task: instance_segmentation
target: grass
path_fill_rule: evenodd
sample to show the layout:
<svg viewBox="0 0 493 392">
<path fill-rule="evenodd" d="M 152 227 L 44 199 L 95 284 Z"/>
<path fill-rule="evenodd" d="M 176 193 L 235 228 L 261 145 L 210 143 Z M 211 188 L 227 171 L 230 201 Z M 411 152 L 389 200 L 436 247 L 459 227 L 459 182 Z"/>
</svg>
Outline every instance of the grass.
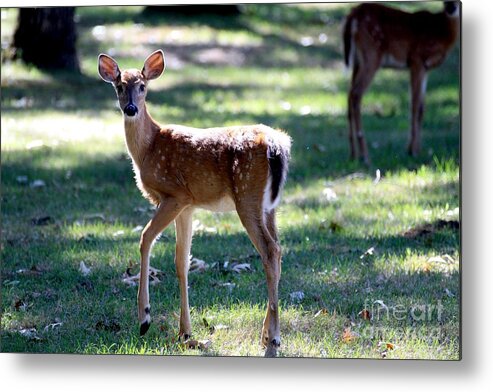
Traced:
<svg viewBox="0 0 493 392">
<path fill-rule="evenodd" d="M 424 121 L 423 152 L 415 159 L 405 153 L 408 125 L 408 74 L 395 71 L 380 71 L 363 102 L 363 116 L 373 164 L 369 169 L 347 159 L 346 96 L 349 76 L 343 72 L 339 26 L 350 5 L 248 5 L 237 18 L 146 16 L 141 7 L 107 8 L 82 7 L 77 9 L 78 47 L 83 75 L 45 73 L 17 62 L 2 62 L 2 177 L 2 267 L 1 352 L 96 353 L 245 356 L 263 355 L 259 340 L 267 292 L 261 263 L 235 214 L 197 213 L 192 254 L 211 266 L 206 271 L 190 273 L 190 297 L 194 338 L 212 340 L 209 350 L 190 350 L 177 343 L 179 295 L 173 264 L 174 228 L 168 228 L 154 248 L 151 264 L 163 271 L 160 282 L 150 287 L 154 323 L 145 337 L 139 339 L 136 315 L 136 288 L 121 282 L 127 268 L 138 271 L 139 226 L 145 225 L 153 213 L 136 188 L 125 149 L 121 119 L 111 88 L 97 77 L 96 59 L 101 50 L 115 56 L 123 67 L 140 67 L 147 53 L 162 46 L 169 64 L 163 76 L 151 85 L 148 99 L 152 116 L 160 121 L 201 127 L 260 122 L 286 130 L 294 138 L 290 175 L 278 214 L 283 250 L 283 267 L 280 289 L 282 343 L 280 357 L 459 359 L 460 353 L 460 238 L 456 223 L 459 219 L 459 52 L 456 48 L 441 68 L 430 73 Z M 2 48 L 14 32 L 16 9 L 2 9 Z M 249 262 L 253 271 L 236 273 L 224 267 L 224 263 Z M 86 277 L 79 270 L 81 261 L 92 270 Z M 35 180 L 42 180 L 45 186 L 33 187 Z M 327 198 L 329 188 L 337 197 Z"/>
</svg>

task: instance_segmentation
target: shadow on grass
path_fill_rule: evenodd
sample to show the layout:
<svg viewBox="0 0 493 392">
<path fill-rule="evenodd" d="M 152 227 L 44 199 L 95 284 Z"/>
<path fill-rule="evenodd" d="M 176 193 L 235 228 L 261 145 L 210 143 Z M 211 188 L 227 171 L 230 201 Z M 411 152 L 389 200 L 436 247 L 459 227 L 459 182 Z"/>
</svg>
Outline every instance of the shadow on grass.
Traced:
<svg viewBox="0 0 493 392">
<path fill-rule="evenodd" d="M 98 239 L 90 243 L 75 242 L 63 236 L 47 240 L 56 242 L 57 246 L 33 244 L 26 255 L 36 255 L 36 265 L 46 268 L 37 273 L 20 275 L 14 271 L 18 265 L 4 266 L 2 273 L 6 282 L 17 278 L 16 292 L 23 300 L 32 301 L 31 293 L 43 293 L 36 301 L 36 308 L 51 307 L 49 313 L 38 316 L 36 326 L 40 329 L 47 320 L 63 319 L 65 334 L 51 333 L 50 338 L 38 342 L 26 341 L 17 334 L 3 331 L 3 351 L 74 352 L 92 344 L 98 346 L 114 344 L 118 347 L 131 343 L 137 347 L 145 343 L 158 349 L 164 345 L 169 349 L 176 350 L 177 321 L 171 316 L 179 310 L 178 286 L 172 261 L 174 241 L 172 237 L 156 245 L 152 265 L 163 270 L 162 282 L 150 288 L 154 323 L 148 334 L 139 340 L 135 309 L 135 288 L 127 287 L 120 282 L 123 269 L 105 264 L 105 260 L 110 260 L 116 249 L 130 245 L 137 251 L 137 239 L 128 237 L 116 240 Z M 458 317 L 458 303 L 444 289 L 458 293 L 458 272 L 448 273 L 418 271 L 412 272 L 387 271 L 376 267 L 371 256 L 361 259 L 360 254 L 371 245 L 381 249 L 379 256 L 391 259 L 402 257 L 409 246 L 419 253 L 429 251 L 428 245 L 400 236 L 391 236 L 378 240 L 339 235 L 333 235 L 300 250 L 292 250 L 299 242 L 299 229 L 283 231 L 282 240 L 285 251 L 280 289 L 281 308 L 295 308 L 302 313 L 306 324 L 313 323 L 313 314 L 324 308 L 344 319 L 357 321 L 359 312 L 376 301 L 383 301 L 388 307 L 403 306 L 408 310 L 413 306 L 424 304 L 444 306 L 441 315 L 418 323 L 409 316 L 398 320 L 382 318 L 377 325 L 388 327 L 389 335 L 397 327 L 416 328 L 423 325 L 429 328 L 453 329 Z M 191 305 L 194 309 L 192 317 L 197 333 L 203 336 L 198 315 L 210 309 L 214 312 L 240 306 L 264 309 L 267 297 L 265 279 L 260 260 L 255 256 L 248 258 L 254 272 L 238 274 L 212 267 L 204 273 L 191 273 L 189 279 Z M 223 236 L 204 234 L 195 237 L 193 252 L 215 241 L 219 251 L 208 252 L 209 260 L 231 259 L 252 248 L 245 233 Z M 82 256 L 91 259 L 91 253 L 100 260 L 89 277 L 82 277 L 77 269 L 77 260 Z M 436 252 L 447 252 L 456 233 L 446 229 L 434 235 L 448 237 L 446 241 L 435 247 Z M 298 333 L 297 327 L 284 320 L 281 312 L 283 334 Z M 301 303 L 293 302 L 290 294 L 301 289 L 306 294 Z M 309 225 L 301 231 L 309 235 L 319 230 Z M 14 250 L 7 243 L 4 252 L 7 256 Z M 445 333 L 440 339 L 452 339 L 456 338 Z M 336 336 L 341 330 L 329 330 L 329 334 Z M 64 303 L 63 308 L 50 306 L 54 303 Z M 226 288 L 223 283 L 233 284 L 233 290 Z M 78 249 L 76 254 L 69 253 L 66 249 Z M 45 246 L 51 247 L 51 253 L 46 253 Z M 164 313 L 166 322 L 158 321 Z"/>
<path fill-rule="evenodd" d="M 312 44 L 304 46 L 301 43 L 288 38 L 283 33 L 265 32 L 256 27 L 257 22 L 271 24 L 273 19 L 281 28 L 293 30 L 306 24 L 319 26 L 321 34 L 329 27 L 342 22 L 344 14 L 340 9 L 316 10 L 280 5 L 272 5 L 264 7 L 260 5 L 245 5 L 243 14 L 236 16 L 222 16 L 207 14 L 185 16 L 174 12 L 164 13 L 146 12 L 146 7 L 142 12 L 125 9 L 106 7 L 97 8 L 98 12 L 89 7 L 79 11 L 79 28 L 84 33 L 85 39 L 82 48 L 84 55 L 95 56 L 102 50 L 106 43 L 94 39 L 88 30 L 97 25 L 126 24 L 130 23 L 141 24 L 148 27 L 155 26 L 208 26 L 218 31 L 222 30 L 247 33 L 261 39 L 263 43 L 259 46 L 232 46 L 217 44 L 203 44 L 175 45 L 168 43 L 158 45 L 154 44 L 150 45 L 154 49 L 161 48 L 171 55 L 176 56 L 183 62 L 203 66 L 223 65 L 212 62 L 204 63 L 197 54 L 207 49 L 218 48 L 224 51 L 235 51 L 237 60 L 238 55 L 244 58 L 241 66 L 280 67 L 321 66 L 331 67 L 341 57 L 340 48 L 327 44 L 322 45 Z M 277 51 L 290 51 L 294 56 L 289 59 L 276 56 Z M 299 29 L 298 36 L 303 37 L 303 29 Z"/>
</svg>

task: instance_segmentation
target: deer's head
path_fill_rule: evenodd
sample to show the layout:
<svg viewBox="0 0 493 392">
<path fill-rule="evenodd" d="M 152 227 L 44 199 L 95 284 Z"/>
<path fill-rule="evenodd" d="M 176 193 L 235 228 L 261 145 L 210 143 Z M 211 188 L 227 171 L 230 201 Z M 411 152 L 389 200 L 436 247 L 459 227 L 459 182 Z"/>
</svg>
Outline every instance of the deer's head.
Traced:
<svg viewBox="0 0 493 392">
<path fill-rule="evenodd" d="M 148 81 L 158 78 L 161 75 L 165 68 L 164 54 L 161 50 L 157 50 L 147 57 L 144 63 L 142 70 L 132 69 L 121 71 L 120 70 L 116 61 L 108 55 L 104 54 L 99 54 L 98 68 L 99 74 L 103 80 L 113 85 L 116 92 L 120 107 L 126 118 L 135 118 L 144 111 L 145 100 Z"/>
</svg>

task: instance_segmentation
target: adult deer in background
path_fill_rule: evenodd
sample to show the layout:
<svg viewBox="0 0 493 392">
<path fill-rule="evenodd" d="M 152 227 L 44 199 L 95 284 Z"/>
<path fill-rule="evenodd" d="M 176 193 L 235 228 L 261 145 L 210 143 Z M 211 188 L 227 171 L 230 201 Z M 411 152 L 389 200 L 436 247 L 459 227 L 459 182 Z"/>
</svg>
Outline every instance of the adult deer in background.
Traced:
<svg viewBox="0 0 493 392">
<path fill-rule="evenodd" d="M 114 86 L 123 115 L 127 149 L 132 160 L 137 184 L 144 196 L 157 206 L 155 215 L 143 230 L 140 243 L 141 263 L 138 296 L 138 314 L 141 335 L 146 333 L 150 325 L 149 284 L 149 260 L 151 248 L 155 239 L 171 222 L 175 221 L 176 237 L 175 265 L 180 287 L 181 307 L 179 336 L 186 340 L 192 334 L 188 298 L 188 273 L 192 234 L 192 214 L 195 208 L 202 208 L 214 211 L 236 211 L 252 242 L 260 254 L 267 279 L 268 299 L 267 313 L 263 323 L 261 342 L 266 348 L 265 356 L 275 356 L 280 343 L 280 330 L 278 300 L 278 286 L 281 270 L 281 252 L 275 218 L 275 208 L 279 203 L 282 189 L 287 175 L 291 141 L 289 135 L 263 125 L 256 125 L 203 129 L 199 129 L 176 125 L 159 125 L 149 114 L 145 101 L 148 82 L 159 77 L 165 69 L 164 53 L 158 49 L 146 59 L 142 70 L 132 69 L 121 71 L 115 61 L 105 53 L 99 56 L 99 75 Z"/>
<path fill-rule="evenodd" d="M 382 67 L 406 69 L 410 69 L 411 99 L 411 123 L 408 149 L 409 155 L 416 156 L 420 150 L 420 135 L 424 106 L 424 99 L 428 71 L 440 65 L 445 59 L 456 40 L 459 33 L 459 2 L 445 1 L 443 11 L 436 13 L 422 11 L 411 13 L 401 11 L 378 4 L 363 4 L 354 8 L 347 17 L 343 29 L 344 51 L 345 64 L 353 69 L 348 99 L 348 111 L 350 155 L 352 159 L 359 158 L 369 165 L 369 156 L 361 122 L 361 101 L 377 70 Z M 357 155 L 356 139 L 359 151 Z"/>
</svg>

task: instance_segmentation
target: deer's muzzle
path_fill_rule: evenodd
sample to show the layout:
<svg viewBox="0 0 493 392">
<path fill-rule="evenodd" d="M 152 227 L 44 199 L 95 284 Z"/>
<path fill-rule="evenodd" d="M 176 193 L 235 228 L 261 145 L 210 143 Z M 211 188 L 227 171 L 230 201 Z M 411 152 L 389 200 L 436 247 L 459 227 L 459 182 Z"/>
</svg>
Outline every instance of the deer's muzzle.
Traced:
<svg viewBox="0 0 493 392">
<path fill-rule="evenodd" d="M 130 103 L 126 106 L 125 105 L 124 111 L 123 109 L 125 115 L 132 117 L 135 116 L 135 115 L 138 111 L 137 107 L 134 104 Z"/>
</svg>

